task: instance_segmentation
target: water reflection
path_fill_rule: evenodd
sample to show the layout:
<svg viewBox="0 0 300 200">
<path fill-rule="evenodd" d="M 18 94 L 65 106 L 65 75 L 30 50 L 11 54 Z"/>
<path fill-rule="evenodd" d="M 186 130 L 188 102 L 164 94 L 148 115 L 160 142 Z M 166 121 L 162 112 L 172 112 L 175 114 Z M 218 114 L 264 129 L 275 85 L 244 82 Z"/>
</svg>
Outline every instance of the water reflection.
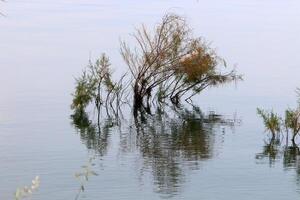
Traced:
<svg viewBox="0 0 300 200">
<path fill-rule="evenodd" d="M 277 163 L 278 163 L 282 162 L 284 170 L 293 170 L 296 172 L 297 176 L 296 180 L 298 185 L 300 186 L 300 154 L 299 145 L 292 141 L 288 139 L 290 137 L 286 136 L 282 137 L 272 138 L 268 140 L 270 141 L 263 146 L 263 150 L 260 154 L 259 152 L 256 156 L 256 159 L 262 161 L 268 160 L 269 166 L 272 167 Z"/>
<path fill-rule="evenodd" d="M 106 119 L 102 125 L 95 123 L 93 123 L 92 119 L 91 121 L 88 114 L 84 111 L 77 111 L 72 115 L 71 116 L 72 122 L 77 131 L 80 135 L 80 137 L 81 141 L 85 144 L 88 149 L 91 149 L 101 156 L 105 155 L 107 151 L 109 137 L 111 130 L 115 125 L 115 122 L 111 119 Z"/>
<path fill-rule="evenodd" d="M 129 128 L 120 128 L 120 124 L 111 119 L 102 124 L 93 123 L 85 112 L 72 114 L 73 123 L 80 134 L 81 139 L 88 149 L 93 149 L 101 155 L 104 155 L 107 151 L 109 143 L 109 138 L 112 132 L 115 134 L 120 134 L 120 148 L 123 153 L 133 152 L 139 154 L 138 158 L 141 164 L 138 168 L 139 179 L 143 180 L 143 176 L 149 172 L 153 180 L 154 190 L 158 193 L 165 197 L 170 197 L 177 194 L 181 189 L 181 187 L 186 180 L 187 173 L 192 170 L 197 170 L 201 167 L 201 162 L 209 159 L 213 157 L 218 149 L 222 146 L 226 127 L 233 127 L 238 122 L 234 120 L 223 119 L 225 118 L 212 112 L 208 114 L 203 114 L 199 108 L 193 106 L 193 110 L 183 109 L 173 109 L 168 111 L 157 109 L 155 114 L 132 119 L 131 122 L 122 121 L 124 127 Z"/>
<path fill-rule="evenodd" d="M 185 179 L 186 170 L 199 169 L 199 161 L 208 159 L 213 156 L 216 137 L 215 130 L 223 121 L 219 115 L 211 114 L 205 117 L 199 109 L 193 109 L 192 111 L 184 110 L 177 111 L 177 117 L 174 118 L 167 115 L 166 112 L 162 113 L 159 111 L 155 114 L 156 117 L 148 119 L 142 123 L 136 121 L 136 128 L 132 130 L 137 139 L 136 143 L 142 155 L 145 170 L 150 168 L 156 187 L 156 192 L 166 195 L 173 195 L 179 192 L 180 188 Z M 219 135 L 221 142 L 223 138 L 222 135 Z"/>
<path fill-rule="evenodd" d="M 274 165 L 275 162 L 282 157 L 281 139 L 279 138 L 274 138 L 273 136 L 270 140 L 269 138 L 268 141 L 264 141 L 265 145 L 264 144 L 262 152 L 257 154 L 256 157 L 259 160 L 263 160 L 267 159 L 269 163 L 270 166 Z"/>
</svg>

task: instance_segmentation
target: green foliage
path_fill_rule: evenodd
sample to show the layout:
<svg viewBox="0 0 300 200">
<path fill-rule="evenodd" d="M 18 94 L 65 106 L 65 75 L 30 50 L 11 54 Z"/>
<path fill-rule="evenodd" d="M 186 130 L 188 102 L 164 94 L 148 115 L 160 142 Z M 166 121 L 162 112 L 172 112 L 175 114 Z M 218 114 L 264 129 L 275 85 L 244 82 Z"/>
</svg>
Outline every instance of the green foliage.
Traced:
<svg viewBox="0 0 300 200">
<path fill-rule="evenodd" d="M 112 73 L 110 68 L 111 66 L 111 64 L 108 57 L 103 53 L 99 59 L 97 60 L 96 60 L 95 64 L 92 64 L 91 61 L 89 67 L 88 65 L 89 73 L 89 77 L 96 85 L 96 83 L 100 84 L 103 82 L 106 87 L 108 88 L 112 88 L 114 84 L 112 80 L 111 79 Z"/>
<path fill-rule="evenodd" d="M 73 95 L 73 102 L 71 106 L 72 109 L 75 110 L 75 114 L 78 110 L 82 113 L 85 109 L 90 103 L 94 102 L 96 107 L 98 111 L 98 121 L 100 116 L 100 110 L 103 105 L 106 109 L 108 117 L 111 109 L 113 111 L 114 115 L 118 115 L 118 112 L 121 101 L 127 87 L 124 85 L 123 80 L 125 75 L 122 76 L 119 81 L 115 82 L 112 79 L 111 65 L 108 57 L 103 53 L 100 58 L 94 63 L 90 62 L 88 66 L 85 70 L 80 78 L 76 80 L 76 85 L 75 92 Z"/>
<path fill-rule="evenodd" d="M 281 131 L 281 124 L 285 129 L 288 135 L 290 129 L 292 133 L 292 141 L 295 142 L 295 137 L 299 134 L 300 130 L 300 96 L 298 102 L 299 103 L 298 107 L 295 109 L 290 109 L 290 108 L 285 111 L 285 116 L 284 120 L 283 120 L 276 114 L 272 111 L 268 112 L 258 108 L 257 112 L 263 119 L 265 127 L 275 136 L 275 133 L 277 133 Z M 298 88 L 297 91 L 298 96 L 300 95 L 300 91 Z M 283 121 L 284 122 L 282 124 L 281 121 Z"/>
<path fill-rule="evenodd" d="M 293 135 L 293 140 L 299 132 L 300 130 L 300 110 L 298 109 L 293 110 L 291 109 L 287 109 L 285 113 L 285 126 L 291 130 Z"/>
<path fill-rule="evenodd" d="M 83 112 L 84 109 L 94 100 L 95 100 L 97 91 L 96 92 L 97 86 L 97 80 L 94 76 L 98 73 L 93 65 L 89 65 L 89 68 L 84 70 L 80 78 L 76 79 L 76 84 L 75 91 L 73 95 L 73 101 L 71 105 L 72 110 Z"/>
<path fill-rule="evenodd" d="M 73 95 L 73 101 L 71 107 L 72 109 L 77 110 L 84 110 L 87 106 L 93 99 L 95 91 L 94 92 L 95 88 L 93 82 L 94 81 L 90 79 L 87 74 L 86 71 L 84 71 L 81 77 L 76 80 L 76 85 L 75 92 Z"/>
<path fill-rule="evenodd" d="M 264 124 L 267 130 L 269 130 L 272 134 L 274 136 L 281 131 L 281 119 L 277 114 L 272 111 L 266 111 L 262 109 L 257 108 L 257 114 L 261 116 L 264 122 Z"/>
<path fill-rule="evenodd" d="M 72 115 L 71 116 L 72 121 L 74 126 L 79 130 L 81 135 L 90 134 L 96 134 L 97 132 L 96 127 L 89 118 L 89 115 L 83 110 L 75 110 L 74 114 Z"/>
</svg>

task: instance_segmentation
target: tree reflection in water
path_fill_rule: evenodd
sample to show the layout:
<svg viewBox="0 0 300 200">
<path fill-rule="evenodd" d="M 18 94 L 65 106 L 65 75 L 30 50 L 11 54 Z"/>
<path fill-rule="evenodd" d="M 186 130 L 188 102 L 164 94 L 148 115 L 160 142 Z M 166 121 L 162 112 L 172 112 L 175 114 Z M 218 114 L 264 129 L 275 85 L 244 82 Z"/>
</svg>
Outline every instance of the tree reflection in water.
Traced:
<svg viewBox="0 0 300 200">
<path fill-rule="evenodd" d="M 160 109 L 154 114 L 132 119 L 133 124 L 126 126 L 126 130 L 119 128 L 120 124 L 111 119 L 100 125 L 92 123 L 85 112 L 79 112 L 72 115 L 73 123 L 80 134 L 81 139 L 88 149 L 93 149 L 102 156 L 106 153 L 109 142 L 109 137 L 111 132 L 120 131 L 120 148 L 122 152 L 131 152 L 137 150 L 141 156 L 141 160 L 142 166 L 138 168 L 142 179 L 144 174 L 150 171 L 152 176 L 156 192 L 168 196 L 176 195 L 179 191 L 188 170 L 199 169 L 199 161 L 210 159 L 214 154 L 216 149 L 220 148 L 225 131 L 225 127 L 234 127 L 238 121 L 225 119 L 220 115 L 211 112 L 207 115 L 203 114 L 199 108 L 193 107 L 192 111 L 185 109 L 173 109 L 167 112 Z"/>
<path fill-rule="evenodd" d="M 263 152 L 259 153 L 256 155 L 256 159 L 263 161 L 266 159 L 268 159 L 270 167 L 274 166 L 277 162 L 282 162 L 283 166 L 285 170 L 295 170 L 297 175 L 297 184 L 299 184 L 300 186 L 300 154 L 299 145 L 292 141 L 288 139 L 290 137 L 286 136 L 285 138 L 280 138 L 280 136 L 276 138 L 271 138 L 263 147 Z"/>
<path fill-rule="evenodd" d="M 115 124 L 114 120 L 110 119 L 106 119 L 103 124 L 94 123 L 90 119 L 88 114 L 84 111 L 77 111 L 72 115 L 71 116 L 72 122 L 77 131 L 80 135 L 80 137 L 81 141 L 85 144 L 88 149 L 91 149 L 101 156 L 105 155 L 107 151 L 108 143 L 109 138 L 111 130 L 115 125 Z"/>
<path fill-rule="evenodd" d="M 282 157 L 283 150 L 281 147 L 281 139 L 279 138 L 275 138 L 273 137 L 267 141 L 264 141 L 265 145 L 263 146 L 263 150 L 262 152 L 257 154 L 256 157 L 256 159 L 264 161 L 266 159 L 268 159 L 269 165 L 271 166 L 275 165 L 273 164 Z"/>
</svg>

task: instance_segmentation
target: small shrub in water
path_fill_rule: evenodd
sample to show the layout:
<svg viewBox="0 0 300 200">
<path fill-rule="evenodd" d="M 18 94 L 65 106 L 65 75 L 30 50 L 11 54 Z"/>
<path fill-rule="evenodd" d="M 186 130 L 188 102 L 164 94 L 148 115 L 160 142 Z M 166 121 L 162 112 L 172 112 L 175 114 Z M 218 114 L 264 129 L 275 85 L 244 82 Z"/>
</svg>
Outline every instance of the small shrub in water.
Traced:
<svg viewBox="0 0 300 200">
<path fill-rule="evenodd" d="M 294 141 L 296 136 L 299 134 L 300 130 L 300 109 L 294 109 L 296 110 L 288 109 L 285 113 L 285 124 L 286 128 L 291 130 L 293 135 L 292 141 Z"/>
<path fill-rule="evenodd" d="M 275 137 L 276 135 L 277 132 L 278 134 L 281 130 L 281 119 L 277 114 L 272 111 L 266 111 L 262 109 L 257 108 L 257 113 L 263 118 L 264 124 L 267 130 L 271 132 L 272 133 L 272 137 Z"/>
</svg>

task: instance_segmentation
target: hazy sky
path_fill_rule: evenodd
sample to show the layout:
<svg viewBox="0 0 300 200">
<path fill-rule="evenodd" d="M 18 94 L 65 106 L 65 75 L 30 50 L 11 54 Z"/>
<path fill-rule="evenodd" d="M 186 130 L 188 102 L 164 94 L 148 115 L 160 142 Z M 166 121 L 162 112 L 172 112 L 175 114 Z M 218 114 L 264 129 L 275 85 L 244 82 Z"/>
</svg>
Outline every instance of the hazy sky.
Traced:
<svg viewBox="0 0 300 200">
<path fill-rule="evenodd" d="M 87 63 L 90 53 L 94 59 L 102 52 L 107 52 L 110 56 L 114 67 L 119 69 L 126 70 L 119 54 L 119 38 L 129 39 L 128 34 L 133 32 L 134 28 L 143 22 L 150 27 L 162 17 L 166 12 L 176 12 L 186 17 L 193 28 L 196 36 L 202 36 L 211 42 L 221 56 L 225 58 L 230 65 L 237 65 L 237 70 L 244 74 L 245 81 L 239 84 L 237 91 L 233 86 L 226 90 L 212 90 L 211 92 L 214 96 L 219 95 L 226 99 L 226 94 L 229 98 L 253 98 L 257 96 L 288 97 L 289 101 L 294 97 L 294 89 L 300 85 L 300 81 L 298 77 L 300 73 L 300 39 L 300 2 L 296 0 L 257 0 L 247 1 L 235 0 L 185 1 L 173 0 L 136 1 L 67 0 L 45 0 L 41 1 L 33 0 L 18 0 L 1 3 L 1 11 L 7 15 L 0 18 L 0 90 L 2 94 L 0 100 L 2 106 L 11 101 L 31 94 L 38 95 L 57 95 L 68 96 L 72 91 L 74 79 Z"/>
</svg>

